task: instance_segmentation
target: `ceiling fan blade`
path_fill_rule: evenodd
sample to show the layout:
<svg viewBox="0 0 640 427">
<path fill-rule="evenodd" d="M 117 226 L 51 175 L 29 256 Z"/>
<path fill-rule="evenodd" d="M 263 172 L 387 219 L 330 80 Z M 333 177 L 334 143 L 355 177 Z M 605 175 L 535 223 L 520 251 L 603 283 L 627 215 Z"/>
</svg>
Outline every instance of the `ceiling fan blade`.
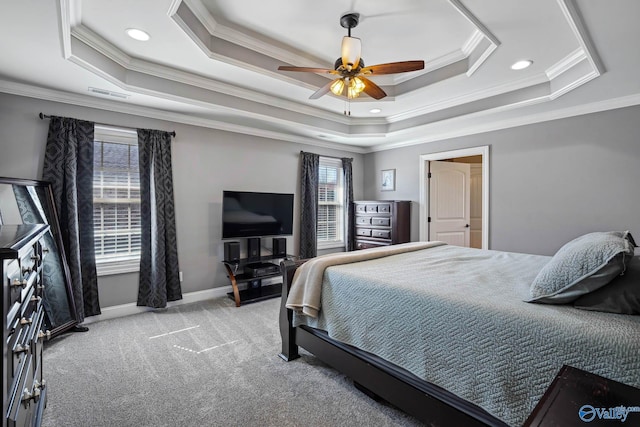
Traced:
<svg viewBox="0 0 640 427">
<path fill-rule="evenodd" d="M 407 72 L 411 71 L 415 71 L 424 69 L 424 60 L 417 60 L 415 61 L 406 61 L 389 63 L 381 64 L 365 67 L 362 69 L 360 73 L 365 74 L 381 75 L 386 74 L 391 74 Z"/>
<path fill-rule="evenodd" d="M 279 71 L 283 71 L 306 72 L 319 73 L 334 74 L 338 74 L 338 72 L 334 70 L 328 69 L 318 68 L 306 67 L 284 66 L 279 66 L 278 69 Z"/>
<path fill-rule="evenodd" d="M 346 70 L 350 70 L 357 67 L 360 61 L 361 51 L 361 40 L 358 38 L 348 36 L 344 36 L 342 42 L 341 49 L 341 53 L 342 63 Z"/>
<path fill-rule="evenodd" d="M 364 82 L 365 86 L 364 91 L 368 95 L 377 100 L 381 99 L 387 96 L 387 95 L 378 85 L 374 83 L 370 80 L 362 76 L 357 77 Z"/>
<path fill-rule="evenodd" d="M 321 97 L 329 92 L 333 83 L 337 80 L 339 80 L 340 79 L 336 79 L 331 81 L 312 94 L 309 98 L 310 99 L 317 99 Z"/>
</svg>

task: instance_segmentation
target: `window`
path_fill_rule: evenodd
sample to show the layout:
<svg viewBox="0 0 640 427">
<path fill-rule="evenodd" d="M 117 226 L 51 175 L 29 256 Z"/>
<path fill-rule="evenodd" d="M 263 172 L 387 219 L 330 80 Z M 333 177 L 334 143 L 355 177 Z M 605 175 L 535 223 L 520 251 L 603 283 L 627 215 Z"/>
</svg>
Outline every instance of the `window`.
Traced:
<svg viewBox="0 0 640 427">
<path fill-rule="evenodd" d="M 94 141 L 94 165 L 93 188 L 95 248 L 97 270 L 100 275 L 138 271 L 139 265 L 141 241 L 140 186 L 138 163 L 137 135 L 135 131 L 125 130 L 96 126 Z"/>
<path fill-rule="evenodd" d="M 342 162 L 338 159 L 320 157 L 319 166 L 318 210 L 317 227 L 317 234 L 318 248 L 322 249 L 340 247 L 344 247 L 344 214 L 343 179 Z"/>
</svg>

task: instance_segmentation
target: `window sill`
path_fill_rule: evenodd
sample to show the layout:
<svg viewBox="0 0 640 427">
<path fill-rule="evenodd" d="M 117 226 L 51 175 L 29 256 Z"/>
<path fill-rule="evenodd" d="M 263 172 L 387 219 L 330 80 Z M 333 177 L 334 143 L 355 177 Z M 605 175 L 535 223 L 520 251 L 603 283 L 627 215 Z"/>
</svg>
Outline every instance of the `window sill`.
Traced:
<svg viewBox="0 0 640 427">
<path fill-rule="evenodd" d="M 345 248 L 345 244 L 342 240 L 337 242 L 319 243 L 317 245 L 317 249 L 320 250 L 328 249 Z"/>
<path fill-rule="evenodd" d="M 139 272 L 140 262 L 139 258 L 133 259 L 119 260 L 96 262 L 97 276 L 103 276 L 136 272 Z"/>
</svg>

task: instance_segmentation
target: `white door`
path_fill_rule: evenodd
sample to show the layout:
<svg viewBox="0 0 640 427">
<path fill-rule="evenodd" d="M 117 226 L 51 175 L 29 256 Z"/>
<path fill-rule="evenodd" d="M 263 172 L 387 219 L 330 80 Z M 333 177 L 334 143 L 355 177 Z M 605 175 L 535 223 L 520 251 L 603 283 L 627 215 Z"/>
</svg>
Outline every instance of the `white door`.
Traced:
<svg viewBox="0 0 640 427">
<path fill-rule="evenodd" d="M 470 247 L 470 165 L 461 163 L 429 161 L 430 170 L 429 187 L 429 241 L 440 240 L 452 245 Z"/>
<path fill-rule="evenodd" d="M 471 164 L 471 173 L 470 177 L 471 185 L 470 198 L 471 196 L 470 213 L 470 247 L 475 248 L 482 248 L 482 178 L 482 164 Z"/>
</svg>

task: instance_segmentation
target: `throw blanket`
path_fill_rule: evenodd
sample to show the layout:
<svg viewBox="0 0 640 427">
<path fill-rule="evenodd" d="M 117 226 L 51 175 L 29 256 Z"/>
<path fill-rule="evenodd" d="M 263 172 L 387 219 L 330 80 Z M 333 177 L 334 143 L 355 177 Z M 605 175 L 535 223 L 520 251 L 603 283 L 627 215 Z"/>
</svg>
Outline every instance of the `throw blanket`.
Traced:
<svg viewBox="0 0 640 427">
<path fill-rule="evenodd" d="M 333 253 L 316 257 L 308 261 L 296 270 L 287 299 L 286 307 L 304 315 L 317 318 L 321 305 L 321 292 L 324 273 L 325 269 L 332 266 L 364 261 L 438 246 L 446 244 L 444 242 L 434 241 L 432 242 L 415 242 L 375 248 L 351 252 Z"/>
</svg>

